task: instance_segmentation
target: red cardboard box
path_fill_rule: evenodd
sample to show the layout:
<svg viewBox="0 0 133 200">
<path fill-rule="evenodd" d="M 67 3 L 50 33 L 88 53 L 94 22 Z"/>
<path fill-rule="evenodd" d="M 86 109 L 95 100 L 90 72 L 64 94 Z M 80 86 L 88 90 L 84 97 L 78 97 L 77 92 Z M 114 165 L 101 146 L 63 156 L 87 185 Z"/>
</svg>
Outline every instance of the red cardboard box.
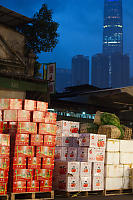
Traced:
<svg viewBox="0 0 133 200">
<path fill-rule="evenodd" d="M 26 192 L 26 181 L 14 181 L 13 184 L 13 193 L 22 193 Z"/>
<path fill-rule="evenodd" d="M 48 103 L 46 102 L 37 101 L 37 111 L 41 111 L 46 112 L 48 108 Z"/>
<path fill-rule="evenodd" d="M 40 169 L 41 167 L 41 158 L 39 157 L 30 157 L 32 158 L 28 158 L 28 169 Z"/>
<path fill-rule="evenodd" d="M 12 133 L 10 134 L 15 133 L 16 135 L 17 129 L 17 122 L 9 122 L 9 133 Z M 5 122 L 4 121 L 4 123 L 5 123 Z"/>
<path fill-rule="evenodd" d="M 57 113 L 56 115 L 56 113 L 48 112 L 47 111 L 45 118 L 45 123 L 46 123 L 50 124 L 48 123 L 52 124 L 56 124 Z"/>
<path fill-rule="evenodd" d="M 18 146 L 22 146 L 20 145 L 24 146 L 28 146 L 29 144 L 29 134 L 16 134 L 16 138 L 15 145 Z"/>
<path fill-rule="evenodd" d="M 34 180 L 32 181 L 28 181 L 27 184 L 27 192 L 39 192 L 39 181 Z"/>
<path fill-rule="evenodd" d="M 10 146 L 10 135 L 6 134 L 0 134 L 0 146 Z"/>
<path fill-rule="evenodd" d="M 37 135 L 31 135 L 31 146 L 42 146 L 43 144 L 43 135 L 35 134 Z"/>
<path fill-rule="evenodd" d="M 9 131 L 9 129 L 8 122 L 0 122 L 0 133 L 8 133 Z"/>
<path fill-rule="evenodd" d="M 55 149 L 55 147 L 39 146 L 41 147 L 37 147 L 36 152 L 36 156 L 39 157 L 52 157 L 50 158 L 54 157 Z"/>
<path fill-rule="evenodd" d="M 52 191 L 52 179 L 47 179 L 49 180 L 45 179 L 41 181 L 40 182 L 40 192 L 48 192 Z"/>
<path fill-rule="evenodd" d="M 33 180 L 34 176 L 34 170 L 32 169 L 15 169 L 14 172 L 14 177 L 13 175 L 14 181 L 20 181 L 29 180 Z"/>
<path fill-rule="evenodd" d="M 25 99 L 24 104 L 24 108 L 25 110 L 34 111 L 36 110 L 36 101 L 32 100 Z"/>
<path fill-rule="evenodd" d="M 24 157 L 14 157 L 13 160 L 13 169 L 26 169 L 26 158 Z"/>
<path fill-rule="evenodd" d="M 43 158 L 42 169 L 54 169 L 54 158 Z"/>
<path fill-rule="evenodd" d="M 0 158 L 9 158 L 10 148 L 9 146 L 1 146 L 0 149 Z"/>
<path fill-rule="evenodd" d="M 1 170 L 0 168 L 0 182 L 7 182 L 8 180 L 8 170 Z"/>
<path fill-rule="evenodd" d="M 21 110 L 22 108 L 22 99 L 10 99 L 10 109 L 13 110 Z"/>
<path fill-rule="evenodd" d="M 16 122 L 17 120 L 17 110 L 4 110 L 4 116 L 3 121 L 12 121 Z"/>
<path fill-rule="evenodd" d="M 30 122 L 30 111 L 24 110 L 18 110 L 18 121 L 23 122 Z"/>
<path fill-rule="evenodd" d="M 51 135 L 44 135 L 44 146 L 50 146 L 51 147 L 55 146 L 55 136 Z"/>
<path fill-rule="evenodd" d="M 0 158 L 0 169 L 3 170 L 9 170 L 9 158 Z"/>
<path fill-rule="evenodd" d="M 18 122 L 18 126 L 17 133 L 24 134 L 37 134 L 37 124 L 32 122 Z"/>
<path fill-rule="evenodd" d="M 56 132 L 57 126 L 52 124 L 39 123 L 39 134 L 53 135 L 56 135 Z"/>
<path fill-rule="evenodd" d="M 0 99 L 0 110 L 6 110 L 10 109 L 10 103 L 9 99 Z"/>
<path fill-rule="evenodd" d="M 0 195 L 6 195 L 7 193 L 7 182 L 0 182 Z"/>
<path fill-rule="evenodd" d="M 34 147 L 32 146 L 15 146 L 15 157 L 34 157 Z"/>
<path fill-rule="evenodd" d="M 37 111 L 33 111 L 33 122 L 45 122 L 45 112 Z"/>
<path fill-rule="evenodd" d="M 35 172 L 35 180 L 41 180 L 48 179 L 52 179 L 52 174 L 53 170 L 47 169 L 36 169 Z"/>
</svg>

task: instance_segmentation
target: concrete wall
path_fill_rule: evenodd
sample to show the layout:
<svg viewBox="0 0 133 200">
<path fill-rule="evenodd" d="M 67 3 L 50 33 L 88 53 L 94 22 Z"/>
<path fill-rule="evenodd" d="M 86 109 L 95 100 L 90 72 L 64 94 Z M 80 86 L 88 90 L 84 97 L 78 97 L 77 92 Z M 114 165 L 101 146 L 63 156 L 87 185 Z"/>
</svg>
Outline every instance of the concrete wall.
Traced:
<svg viewBox="0 0 133 200">
<path fill-rule="evenodd" d="M 21 99 L 25 99 L 26 95 L 26 92 L 19 91 L 7 90 L 0 90 L 0 98 L 12 98 Z"/>
</svg>

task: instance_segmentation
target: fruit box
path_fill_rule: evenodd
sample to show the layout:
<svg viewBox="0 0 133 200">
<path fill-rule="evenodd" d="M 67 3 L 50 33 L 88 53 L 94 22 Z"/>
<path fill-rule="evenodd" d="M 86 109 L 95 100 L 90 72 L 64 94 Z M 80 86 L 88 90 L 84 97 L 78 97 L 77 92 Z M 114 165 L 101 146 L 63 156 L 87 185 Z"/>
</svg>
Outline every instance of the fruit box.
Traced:
<svg viewBox="0 0 133 200">
<path fill-rule="evenodd" d="M 56 122 L 57 114 L 55 113 L 47 112 L 45 116 L 45 123 L 52 124 L 56 124 Z"/>
<path fill-rule="evenodd" d="M 64 178 L 64 176 L 59 176 L 61 177 L 57 177 L 57 190 L 71 192 L 78 192 L 79 190 L 79 177 L 68 177 Z"/>
<path fill-rule="evenodd" d="M 79 138 L 77 133 L 77 137 L 72 137 L 72 147 L 79 147 Z"/>
<path fill-rule="evenodd" d="M 54 157 L 55 147 L 39 146 L 41 147 L 37 147 L 36 150 L 36 156 L 39 157 Z"/>
<path fill-rule="evenodd" d="M 95 191 L 100 190 L 104 190 L 104 175 L 103 177 L 99 176 L 93 176 L 92 181 L 92 190 Z"/>
<path fill-rule="evenodd" d="M 43 144 L 43 135 L 35 134 L 37 135 L 31 135 L 31 143 L 30 141 L 31 146 L 42 146 Z"/>
<path fill-rule="evenodd" d="M 80 162 L 80 177 L 91 177 L 92 163 L 90 162 Z"/>
<path fill-rule="evenodd" d="M 7 182 L 0 182 L 0 195 L 6 195 L 7 193 Z"/>
<path fill-rule="evenodd" d="M 8 124 L 8 122 L 4 122 L 0 121 L 0 133 L 8 133 L 9 129 Z"/>
<path fill-rule="evenodd" d="M 57 126 L 52 124 L 39 123 L 39 134 L 53 135 L 56 135 L 56 132 Z"/>
<path fill-rule="evenodd" d="M 77 160 L 81 162 L 87 162 L 88 160 L 88 148 L 86 147 L 78 147 L 78 153 Z"/>
<path fill-rule="evenodd" d="M 9 158 L 0 158 L 0 169 L 3 170 L 9 170 Z"/>
<path fill-rule="evenodd" d="M 93 162 L 104 162 L 105 154 L 105 149 L 103 148 L 88 148 L 88 161 Z"/>
<path fill-rule="evenodd" d="M 102 176 L 103 178 L 104 174 L 104 163 L 100 163 L 99 161 L 99 163 L 95 162 L 94 164 L 93 162 L 93 173 L 92 171 L 94 177 L 95 176 Z"/>
<path fill-rule="evenodd" d="M 16 146 L 28 146 L 29 144 L 29 134 L 16 134 L 16 138 L 15 143 Z"/>
<path fill-rule="evenodd" d="M 10 147 L 5 146 L 1 146 L 0 149 L 0 158 L 9 158 L 10 148 Z"/>
<path fill-rule="evenodd" d="M 26 158 L 24 157 L 14 157 L 13 160 L 13 169 L 26 169 Z"/>
<path fill-rule="evenodd" d="M 17 122 L 9 122 L 9 132 L 12 136 L 12 132 L 14 134 L 16 134 L 17 130 Z M 5 123 L 5 122 L 4 121 L 4 123 Z M 8 123 L 8 122 L 7 121 L 7 123 Z"/>
<path fill-rule="evenodd" d="M 41 123 L 45 122 L 45 112 L 37 111 L 33 111 L 33 122 L 41 122 Z"/>
<path fill-rule="evenodd" d="M 10 99 L 10 110 L 21 110 L 22 108 L 22 101 L 24 100 L 20 99 Z M 13 119 L 12 121 L 14 121 Z"/>
<path fill-rule="evenodd" d="M 18 121 L 23 122 L 30 122 L 30 111 L 22 110 L 18 110 Z"/>
<path fill-rule="evenodd" d="M 67 160 L 70 161 L 76 161 L 77 159 L 77 148 L 75 147 L 68 147 L 68 153 Z"/>
<path fill-rule="evenodd" d="M 72 147 L 73 142 L 73 138 L 71 137 L 56 137 L 56 146 L 63 146 L 68 147 Z"/>
<path fill-rule="evenodd" d="M 37 123 L 31 122 L 18 122 L 18 126 L 17 133 L 24 134 L 37 134 Z"/>
<path fill-rule="evenodd" d="M 8 99 L 0 99 L 0 110 L 9 110 L 10 108 L 10 100 Z"/>
<path fill-rule="evenodd" d="M 96 155 L 95 148 L 88 148 L 87 152 L 88 150 L 88 161 L 91 162 L 96 162 Z"/>
<path fill-rule="evenodd" d="M 13 177 L 14 181 L 20 181 L 29 180 L 33 180 L 34 176 L 34 170 L 32 169 L 16 169 L 15 168 Z"/>
<path fill-rule="evenodd" d="M 17 110 L 4 110 L 4 114 L 3 121 L 11 121 L 16 122 L 17 120 Z"/>
<path fill-rule="evenodd" d="M 41 180 L 48 179 L 52 179 L 52 176 L 53 170 L 47 169 L 36 169 L 35 172 L 35 180 Z"/>
<path fill-rule="evenodd" d="M 10 135 L 6 134 L 0 134 L 0 146 L 10 146 Z"/>
<path fill-rule="evenodd" d="M 57 128 L 56 135 L 59 137 L 65 136 L 63 137 L 69 137 L 70 135 L 70 121 L 61 120 L 63 121 L 58 121 L 56 122 Z"/>
<path fill-rule="evenodd" d="M 39 157 L 30 157 L 32 158 L 28 158 L 28 169 L 40 169 L 41 167 L 41 158 Z"/>
<path fill-rule="evenodd" d="M 15 157 L 33 157 L 34 155 L 34 146 L 15 146 Z"/>
<path fill-rule="evenodd" d="M 51 147 L 55 146 L 55 136 L 51 135 L 44 135 L 44 146 L 47 146 Z"/>
<path fill-rule="evenodd" d="M 77 136 L 79 132 L 79 122 L 70 122 L 70 136 L 74 137 L 78 137 Z"/>
<path fill-rule="evenodd" d="M 36 101 L 32 100 L 25 99 L 24 102 L 24 110 L 33 111 L 37 110 L 36 109 Z"/>
<path fill-rule="evenodd" d="M 66 147 L 55 147 L 55 161 L 66 161 L 67 160 L 68 148 Z"/>
<path fill-rule="evenodd" d="M 34 180 L 32 181 L 28 181 L 27 184 L 27 192 L 39 192 L 39 181 Z"/>
<path fill-rule="evenodd" d="M 43 158 L 42 167 L 42 169 L 54 169 L 54 158 Z"/>
<path fill-rule="evenodd" d="M 52 191 L 52 179 L 45 179 L 41 181 L 40 182 L 40 192 L 48 192 Z"/>
<path fill-rule="evenodd" d="M 25 193 L 26 191 L 26 181 L 13 181 L 13 193 Z"/>
<path fill-rule="evenodd" d="M 48 103 L 46 102 L 37 101 L 37 111 L 41 111 L 46 112 L 48 108 Z"/>
<path fill-rule="evenodd" d="M 80 180 L 80 185 L 79 183 L 80 186 L 79 191 L 82 191 L 80 192 L 85 191 L 91 191 L 91 176 L 87 177 L 81 177 Z"/>
<path fill-rule="evenodd" d="M 1 170 L 0 168 L 0 182 L 8 182 L 8 170 Z"/>
</svg>

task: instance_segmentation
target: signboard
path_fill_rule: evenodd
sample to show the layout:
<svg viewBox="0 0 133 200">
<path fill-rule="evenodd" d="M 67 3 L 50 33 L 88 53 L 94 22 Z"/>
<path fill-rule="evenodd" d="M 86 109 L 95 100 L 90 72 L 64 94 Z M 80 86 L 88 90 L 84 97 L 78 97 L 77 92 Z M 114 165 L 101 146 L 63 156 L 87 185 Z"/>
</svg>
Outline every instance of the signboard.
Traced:
<svg viewBox="0 0 133 200">
<path fill-rule="evenodd" d="M 52 64 L 48 64 L 47 67 L 47 80 L 51 82 L 52 81 L 56 82 L 55 81 L 56 67 L 56 63 L 50 63 Z"/>
</svg>

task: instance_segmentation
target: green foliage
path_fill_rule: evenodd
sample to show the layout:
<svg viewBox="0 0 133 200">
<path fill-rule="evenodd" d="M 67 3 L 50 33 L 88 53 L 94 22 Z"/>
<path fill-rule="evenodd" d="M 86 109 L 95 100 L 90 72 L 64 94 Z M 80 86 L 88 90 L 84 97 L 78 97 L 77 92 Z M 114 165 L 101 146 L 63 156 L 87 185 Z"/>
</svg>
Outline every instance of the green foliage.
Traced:
<svg viewBox="0 0 133 200">
<path fill-rule="evenodd" d="M 41 77 L 42 75 L 39 71 L 41 66 L 39 62 L 37 60 L 35 61 L 34 70 L 34 77 L 37 78 Z"/>
</svg>

